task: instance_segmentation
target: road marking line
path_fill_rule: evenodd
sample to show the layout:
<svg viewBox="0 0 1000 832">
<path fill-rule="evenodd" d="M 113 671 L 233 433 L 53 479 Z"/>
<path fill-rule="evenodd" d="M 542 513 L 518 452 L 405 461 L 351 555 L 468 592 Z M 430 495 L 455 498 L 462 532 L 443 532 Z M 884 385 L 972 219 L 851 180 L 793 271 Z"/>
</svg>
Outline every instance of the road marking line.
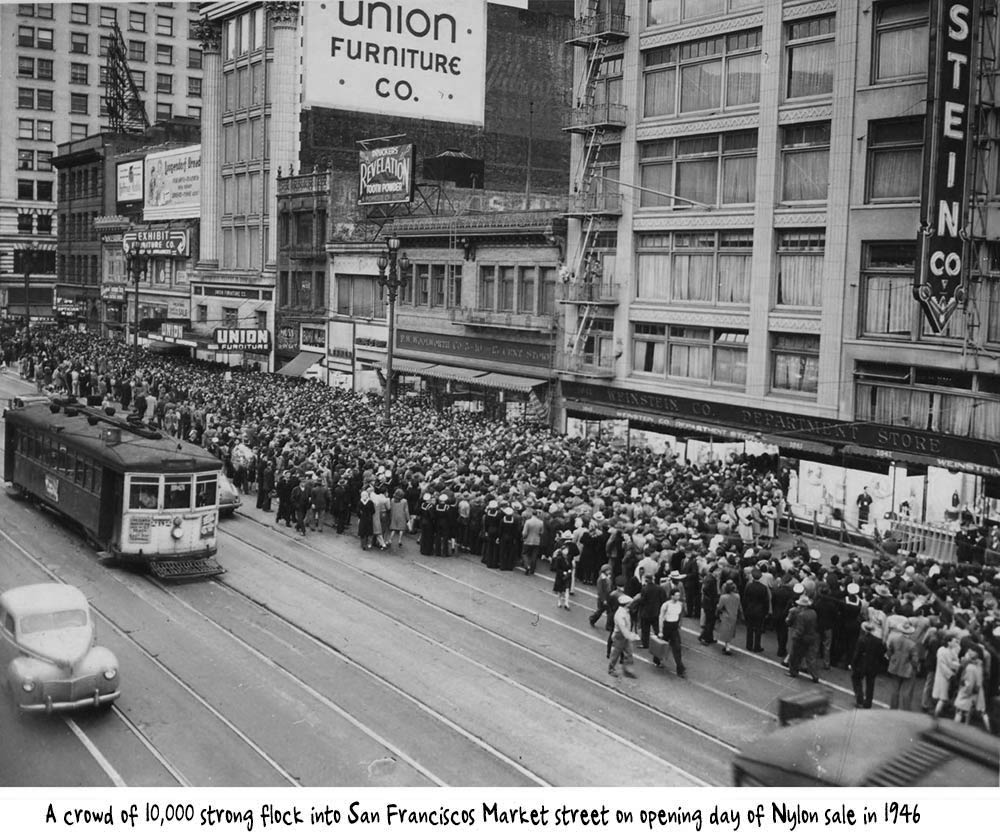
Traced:
<svg viewBox="0 0 1000 832">
<path fill-rule="evenodd" d="M 64 717 L 64 720 L 67 725 L 98 764 L 116 787 L 127 787 L 127 783 L 115 769 L 107 759 L 90 739 L 76 723 L 71 717 Z"/>
</svg>

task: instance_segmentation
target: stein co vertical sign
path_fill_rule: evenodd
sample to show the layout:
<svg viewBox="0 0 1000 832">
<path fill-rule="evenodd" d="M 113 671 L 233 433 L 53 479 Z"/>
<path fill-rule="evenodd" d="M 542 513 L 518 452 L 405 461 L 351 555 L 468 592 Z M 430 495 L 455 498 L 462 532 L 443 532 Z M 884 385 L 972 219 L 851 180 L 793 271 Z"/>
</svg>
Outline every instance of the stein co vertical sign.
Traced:
<svg viewBox="0 0 1000 832">
<path fill-rule="evenodd" d="M 928 127 L 921 211 L 920 257 L 913 291 L 934 333 L 941 333 L 960 304 L 964 302 L 968 252 L 966 227 L 968 210 L 967 178 L 973 122 L 973 77 L 979 0 L 936 0 L 931 32 L 928 84 Z"/>
</svg>

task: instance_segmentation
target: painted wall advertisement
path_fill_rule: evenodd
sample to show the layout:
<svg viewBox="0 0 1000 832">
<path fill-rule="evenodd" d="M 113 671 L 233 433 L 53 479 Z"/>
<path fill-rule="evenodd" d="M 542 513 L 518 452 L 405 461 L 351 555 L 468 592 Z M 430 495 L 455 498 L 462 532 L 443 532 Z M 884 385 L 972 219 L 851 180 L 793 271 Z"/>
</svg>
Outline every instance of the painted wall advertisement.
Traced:
<svg viewBox="0 0 1000 832">
<path fill-rule="evenodd" d="M 359 174 L 358 205 L 366 205 L 408 203 L 412 201 L 414 182 L 414 161 L 415 153 L 413 144 L 364 149 L 359 153 Z"/>
<path fill-rule="evenodd" d="M 117 164 L 117 190 L 116 197 L 118 202 L 140 201 L 143 197 L 143 159 L 130 161 Z"/>
<path fill-rule="evenodd" d="M 201 145 L 194 145 L 147 155 L 145 159 L 145 200 L 143 208 L 144 221 L 163 219 L 200 218 L 201 162 Z"/>
<path fill-rule="evenodd" d="M 341 0 L 337 2 L 303 4 L 304 32 L 303 103 L 307 105 L 406 117 L 484 126 L 487 3 L 464 0 L 425 0 L 411 4 Z"/>
</svg>

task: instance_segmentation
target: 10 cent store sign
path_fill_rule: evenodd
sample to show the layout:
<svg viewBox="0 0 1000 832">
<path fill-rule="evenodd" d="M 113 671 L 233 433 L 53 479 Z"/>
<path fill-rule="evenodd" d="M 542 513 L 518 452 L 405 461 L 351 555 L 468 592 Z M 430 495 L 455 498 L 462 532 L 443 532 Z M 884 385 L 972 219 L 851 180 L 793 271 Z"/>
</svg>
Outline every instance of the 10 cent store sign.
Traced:
<svg viewBox="0 0 1000 832">
<path fill-rule="evenodd" d="M 423 0 L 417 3 L 392 3 L 369 0 L 340 0 L 333 2 L 303 4 L 304 38 L 304 105 L 325 107 L 483 126 L 484 119 L 486 47 L 486 3 L 467 0 Z"/>
</svg>

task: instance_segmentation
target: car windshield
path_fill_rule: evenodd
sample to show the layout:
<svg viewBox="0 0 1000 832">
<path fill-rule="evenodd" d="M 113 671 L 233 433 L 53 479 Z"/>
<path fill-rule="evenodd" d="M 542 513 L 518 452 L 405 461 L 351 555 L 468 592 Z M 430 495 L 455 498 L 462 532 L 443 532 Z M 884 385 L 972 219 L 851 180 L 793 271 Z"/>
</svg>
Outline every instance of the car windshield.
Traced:
<svg viewBox="0 0 1000 832">
<path fill-rule="evenodd" d="M 69 609 L 31 615 L 26 616 L 21 619 L 21 633 L 24 635 L 54 630 L 60 630 L 75 627 L 85 627 L 88 623 L 87 611 L 80 609 Z"/>
</svg>

